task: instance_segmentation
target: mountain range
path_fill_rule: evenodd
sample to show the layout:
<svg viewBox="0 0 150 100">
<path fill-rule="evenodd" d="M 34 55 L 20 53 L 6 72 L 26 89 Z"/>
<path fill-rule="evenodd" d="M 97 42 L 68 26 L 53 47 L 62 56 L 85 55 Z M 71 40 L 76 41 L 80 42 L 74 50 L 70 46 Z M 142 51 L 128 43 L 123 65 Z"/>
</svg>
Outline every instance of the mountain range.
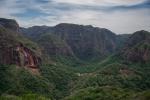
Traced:
<svg viewBox="0 0 150 100">
<path fill-rule="evenodd" d="M 65 23 L 62 23 L 55 26 L 34 26 L 27 28 L 20 27 L 18 23 L 15 20 L 11 19 L 0 18 L 0 99 L 5 100 L 150 100 L 150 78 L 149 80 L 150 73 L 150 32 L 142 30 L 136 32 L 132 34 L 125 34 L 119 35 L 109 30 L 104 28 L 94 27 L 90 25 L 81 25 Z"/>
<path fill-rule="evenodd" d="M 120 38 L 114 33 L 107 29 L 95 27 L 88 25 L 87 26 L 72 24 L 62 23 L 53 27 L 43 26 L 35 26 L 28 28 L 21 28 L 20 31 L 26 36 L 34 40 L 40 44 L 42 44 L 39 42 L 44 42 L 39 39 L 48 39 L 45 41 L 49 41 L 49 46 L 43 46 L 46 47 L 52 48 L 55 50 L 50 50 L 49 48 L 49 53 L 54 54 L 61 52 L 59 55 L 71 55 L 76 57 L 79 59 L 83 60 L 87 60 L 98 59 L 96 58 L 102 59 L 108 55 L 116 51 L 118 44 L 118 42 L 121 42 L 117 39 Z M 51 44 L 53 43 L 59 43 L 57 44 Z M 64 54 L 67 52 L 69 54 Z M 48 51 L 48 48 L 44 48 L 47 49 Z M 51 39 L 49 38 L 53 38 L 53 39 Z M 56 39 L 54 39 L 54 38 L 58 38 Z M 61 43 L 58 42 L 62 41 L 61 42 Z M 56 53 L 55 51 L 56 49 Z"/>
</svg>

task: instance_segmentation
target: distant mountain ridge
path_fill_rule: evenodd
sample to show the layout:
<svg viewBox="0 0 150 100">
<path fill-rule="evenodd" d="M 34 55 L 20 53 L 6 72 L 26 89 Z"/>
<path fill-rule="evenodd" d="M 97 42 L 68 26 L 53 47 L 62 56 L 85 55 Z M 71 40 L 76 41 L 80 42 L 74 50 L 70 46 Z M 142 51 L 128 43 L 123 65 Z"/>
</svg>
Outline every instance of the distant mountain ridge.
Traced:
<svg viewBox="0 0 150 100">
<path fill-rule="evenodd" d="M 21 28 L 20 31 L 25 35 L 35 40 L 41 37 L 41 36 L 49 34 L 49 38 L 52 35 L 59 38 L 63 41 L 65 41 L 65 45 L 67 45 L 70 50 L 72 50 L 68 52 L 73 52 L 74 55 L 79 58 L 84 60 L 86 59 L 90 59 L 103 58 L 112 53 L 115 52 L 115 51 L 117 47 L 117 43 L 116 34 L 107 29 L 102 28 L 94 27 L 90 25 L 85 26 L 81 25 L 73 24 L 62 23 L 53 27 L 43 26 L 35 26 L 25 29 L 26 28 Z M 39 42 L 41 42 L 40 39 Z"/>
<path fill-rule="evenodd" d="M 125 44 L 123 51 L 122 49 L 122 53 L 125 59 L 129 61 L 138 62 L 149 62 L 150 60 L 150 32 L 142 30 L 140 31 L 138 31 L 131 35 L 127 41 L 126 46 Z"/>
</svg>

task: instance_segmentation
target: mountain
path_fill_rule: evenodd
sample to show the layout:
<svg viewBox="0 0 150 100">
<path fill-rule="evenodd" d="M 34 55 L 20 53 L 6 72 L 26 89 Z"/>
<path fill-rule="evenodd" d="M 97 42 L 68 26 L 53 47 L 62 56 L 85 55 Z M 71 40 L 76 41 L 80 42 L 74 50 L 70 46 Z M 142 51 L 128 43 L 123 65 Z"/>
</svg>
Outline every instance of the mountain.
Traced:
<svg viewBox="0 0 150 100">
<path fill-rule="evenodd" d="M 117 51 L 120 51 L 124 46 L 131 35 L 132 34 L 120 34 L 118 35 L 117 36 Z"/>
<path fill-rule="evenodd" d="M 74 87 L 70 90 L 72 90 L 72 94 L 64 99 L 67 100 L 81 100 L 85 99 L 90 100 L 119 100 L 149 100 L 150 98 L 150 79 L 148 78 L 150 75 L 149 70 L 150 72 L 149 54 L 150 48 L 149 50 L 149 45 L 150 33 L 142 30 L 143 31 L 138 31 L 132 34 L 127 40 L 121 50 L 113 55 L 108 57 L 104 60 L 93 65 L 93 63 L 89 66 L 96 70 L 86 73 L 82 73 L 80 74 L 80 78 L 74 83 Z"/>
<path fill-rule="evenodd" d="M 44 26 L 31 26 L 33 27 L 26 28 L 20 27 L 19 29 L 22 34 L 23 32 L 25 36 L 34 37 L 35 37 L 41 34 L 49 32 L 49 31 L 51 28 L 52 27 Z"/>
<path fill-rule="evenodd" d="M 89 60 L 93 59 L 93 60 L 98 58 L 101 59 L 105 57 L 114 52 L 115 52 L 117 46 L 116 43 L 116 38 L 117 36 L 112 32 L 106 29 L 102 28 L 95 27 L 88 25 L 87 26 L 72 24 L 62 23 L 53 27 L 41 26 L 34 26 L 26 29 L 22 29 L 21 27 L 21 32 L 22 32 L 27 36 L 38 40 L 39 44 L 42 44 L 40 43 L 41 41 L 43 45 L 44 44 L 42 40 L 40 40 L 42 35 L 43 37 L 45 34 L 47 38 L 45 38 L 49 43 L 63 41 L 62 43 L 64 43 L 64 46 L 50 47 L 53 45 L 45 46 L 48 48 L 58 49 L 59 52 L 59 49 L 64 48 L 64 49 L 60 51 L 66 51 L 71 53 L 78 58 L 82 60 Z M 50 38 L 52 38 L 56 41 L 50 41 L 48 38 L 47 40 L 48 36 Z M 52 51 L 56 54 L 55 50 L 50 50 L 48 51 Z M 54 37 L 60 38 L 58 39 L 54 39 Z"/>
<path fill-rule="evenodd" d="M 19 30 L 19 25 L 15 20 L 11 19 L 0 18 L 0 25 L 4 27 L 12 30 L 18 32 Z"/>
<path fill-rule="evenodd" d="M 23 36 L 21 32 L 18 31 L 19 27 L 16 21 L 15 21 L 11 19 L 1 19 L 0 22 L 0 99 L 5 100 L 9 99 L 14 100 L 26 100 L 33 99 L 38 100 L 35 98 L 47 100 L 51 100 L 51 98 L 61 98 L 69 94 L 69 86 L 72 80 L 75 80 L 75 74 L 68 70 L 61 64 L 57 65 L 57 64 L 46 65 L 43 58 L 47 56 L 43 54 L 43 50 L 38 44 Z M 62 82 L 59 81 L 62 80 Z"/>
<path fill-rule="evenodd" d="M 132 34 L 127 34 L 117 35 L 107 29 L 95 27 L 88 25 L 82 25 L 62 23 L 52 27 L 46 26 L 35 26 L 28 28 L 20 28 L 15 20 L 9 19 L 0 18 L 0 100 L 59 100 L 150 100 L 150 62 L 150 51 L 149 47 L 150 41 L 150 33 L 144 30 L 136 32 Z"/>
<path fill-rule="evenodd" d="M 19 26 L 15 20 L 7 19 L 2 19 L 1 17 L 0 22 L 0 64 L 15 64 L 19 66 L 24 66 L 32 68 L 37 68 L 38 65 L 39 67 L 40 61 L 40 50 L 36 44 L 37 43 L 35 43 L 31 41 L 26 38 L 25 38 L 18 32 L 19 30 Z"/>
<path fill-rule="evenodd" d="M 149 32 L 142 30 L 143 31 L 138 31 L 136 32 L 132 35 L 130 37 L 127 41 L 128 41 L 126 44 L 125 48 L 122 50 L 122 52 L 124 59 L 129 60 L 127 61 L 140 62 L 145 62 L 145 63 L 150 61 L 150 32 Z"/>
</svg>

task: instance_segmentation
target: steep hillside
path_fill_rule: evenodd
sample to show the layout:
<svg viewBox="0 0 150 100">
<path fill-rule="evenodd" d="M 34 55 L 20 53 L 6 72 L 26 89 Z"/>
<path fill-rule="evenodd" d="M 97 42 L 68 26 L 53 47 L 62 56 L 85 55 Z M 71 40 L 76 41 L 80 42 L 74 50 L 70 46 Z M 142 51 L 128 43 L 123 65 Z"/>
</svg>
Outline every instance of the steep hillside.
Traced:
<svg viewBox="0 0 150 100">
<path fill-rule="evenodd" d="M 11 30 L 18 32 L 19 30 L 19 25 L 15 20 L 11 19 L 0 18 L 0 25 Z"/>
<path fill-rule="evenodd" d="M 39 26 L 31 27 L 27 29 L 24 29 L 24 31 L 21 29 L 22 32 L 29 37 L 37 39 L 44 35 L 42 34 L 50 34 L 57 37 L 63 41 L 64 41 L 63 43 L 68 46 L 69 49 L 70 47 L 70 52 L 71 52 L 78 58 L 82 60 L 94 60 L 98 58 L 101 59 L 105 57 L 114 52 L 115 52 L 117 46 L 116 43 L 116 35 L 112 32 L 106 29 L 94 27 L 89 25 L 87 26 L 73 24 L 69 24 L 63 23 L 61 24 L 59 24 L 53 27 Z M 52 42 L 50 41 L 49 41 L 50 43 Z M 53 38 L 55 37 L 50 37 Z M 57 40 L 56 38 L 55 40 Z M 57 49 L 56 47 L 55 49 Z M 39 30 L 41 31 L 38 31 Z M 41 34 L 43 35 L 40 35 Z M 59 49 L 59 46 L 58 47 Z M 61 49 L 61 46 L 60 47 Z"/>
<path fill-rule="evenodd" d="M 118 35 L 117 36 L 117 51 L 120 51 L 124 46 L 131 35 L 132 34 L 120 34 Z"/>
<path fill-rule="evenodd" d="M 45 45 L 45 48 L 39 48 L 41 47 L 36 44 L 38 43 L 33 42 L 27 38 L 24 37 L 21 33 L 13 29 L 17 29 L 20 27 L 14 25 L 18 25 L 15 20 L 7 19 L 1 19 L 0 30 L 0 99 L 5 100 L 38 100 L 50 100 L 63 98 L 65 96 L 70 94 L 69 90 L 71 86 L 71 82 L 76 79 L 76 75 L 72 72 L 65 67 L 68 67 L 60 63 L 54 63 L 56 64 L 51 63 L 51 65 L 47 65 L 43 62 L 46 62 L 44 58 L 47 56 L 42 53 L 46 52 L 52 55 L 52 53 L 54 49 L 52 47 L 52 51 L 48 51 Z M 53 41 L 52 44 L 47 44 L 53 47 L 54 45 L 54 48 L 58 46 L 62 47 L 62 49 L 58 51 L 57 49 L 57 53 L 61 52 L 68 53 L 69 55 L 68 51 L 63 51 L 63 48 L 67 48 L 67 46 L 63 45 L 63 41 L 56 40 L 50 37 L 49 41 Z M 42 36 L 44 37 L 38 41 L 43 40 L 40 45 L 44 45 L 42 43 L 46 37 Z M 7 27 L 7 23 L 11 23 L 11 27 Z M 62 80 L 61 82 L 59 81 Z"/>
<path fill-rule="evenodd" d="M 150 60 L 150 33 L 146 31 L 140 31 L 136 32 L 129 38 L 125 48 L 123 49 L 125 50 L 122 50 L 123 55 L 124 59 L 129 60 L 127 61 L 140 62 L 149 62 Z"/>
<path fill-rule="evenodd" d="M 19 28 L 18 24 L 15 21 L 7 19 L 2 20 L 1 18 L 0 23 L 0 64 L 15 64 L 19 66 L 33 67 L 37 68 L 37 67 L 40 63 L 40 50 L 36 44 L 27 39 L 22 36 L 17 31 Z"/>
<path fill-rule="evenodd" d="M 84 100 L 82 99 L 98 100 L 100 99 L 105 100 L 109 99 L 110 100 L 137 100 L 135 99 L 142 100 L 149 100 L 150 98 L 150 78 L 149 80 L 150 75 L 149 52 L 150 51 L 148 48 L 149 43 L 150 33 L 145 31 L 138 31 L 131 35 L 129 39 L 127 41 L 124 47 L 123 46 L 124 49 L 110 57 L 100 62 L 93 65 L 91 63 L 91 66 L 96 70 L 87 73 L 83 73 L 79 74 L 80 78 L 76 81 L 75 81 L 73 86 L 74 86 L 71 90 L 73 91 L 71 95 L 64 100 Z M 128 56 L 127 53 L 131 53 Z M 148 59 L 145 59 L 145 55 L 146 57 Z M 129 57 L 133 57 L 132 59 Z"/>
<path fill-rule="evenodd" d="M 150 62 L 150 33 L 146 31 L 138 31 L 131 35 L 116 35 L 112 32 L 106 29 L 94 27 L 89 25 L 87 26 L 72 24 L 67 24 L 65 23 L 59 24 L 53 27 L 43 26 L 35 26 L 28 28 L 19 28 L 19 26 L 15 20 L 7 19 L 0 18 L 0 100 L 68 100 L 150 100 Z"/>
<path fill-rule="evenodd" d="M 115 52 L 114 51 L 116 47 L 116 41 L 115 34 L 110 31 L 106 29 L 104 29 L 97 28 L 90 26 L 86 26 L 70 24 L 59 24 L 54 27 L 54 33 L 61 37 L 62 39 L 66 40 L 68 44 L 72 49 L 74 53 L 78 58 L 83 59 L 90 59 L 90 60 L 95 58 L 100 57 L 102 58 L 113 52 Z"/>
<path fill-rule="evenodd" d="M 43 54 L 47 55 L 45 57 L 47 56 L 52 59 L 52 58 L 57 57 L 62 57 L 60 56 L 68 57 L 66 56 L 70 57 L 74 57 L 74 55 L 71 49 L 67 44 L 66 41 L 65 41 L 61 39 L 55 35 L 51 34 L 42 34 L 38 39 L 37 37 L 36 42 L 41 46 Z"/>
<path fill-rule="evenodd" d="M 25 28 L 22 27 L 19 29 L 21 33 L 25 33 L 23 34 L 28 37 L 32 37 L 33 38 L 34 37 L 35 38 L 39 35 L 45 33 L 50 32 L 51 28 L 52 27 L 44 26 L 31 26 L 33 27 Z"/>
</svg>

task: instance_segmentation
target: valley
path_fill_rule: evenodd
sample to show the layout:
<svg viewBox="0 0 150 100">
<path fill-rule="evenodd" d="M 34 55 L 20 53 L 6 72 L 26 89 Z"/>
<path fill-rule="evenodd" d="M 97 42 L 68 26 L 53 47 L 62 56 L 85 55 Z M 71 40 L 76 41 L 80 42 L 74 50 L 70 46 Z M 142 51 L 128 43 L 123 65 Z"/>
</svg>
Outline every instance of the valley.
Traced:
<svg viewBox="0 0 150 100">
<path fill-rule="evenodd" d="M 132 34 L 125 34 L 119 35 L 105 28 L 94 27 L 90 25 L 82 25 L 65 23 L 61 23 L 55 26 L 33 26 L 28 28 L 24 28 L 19 25 L 16 20 L 10 19 L 0 18 L 0 100 L 150 100 L 150 36 L 150 32 L 143 30 L 137 31 Z"/>
</svg>

